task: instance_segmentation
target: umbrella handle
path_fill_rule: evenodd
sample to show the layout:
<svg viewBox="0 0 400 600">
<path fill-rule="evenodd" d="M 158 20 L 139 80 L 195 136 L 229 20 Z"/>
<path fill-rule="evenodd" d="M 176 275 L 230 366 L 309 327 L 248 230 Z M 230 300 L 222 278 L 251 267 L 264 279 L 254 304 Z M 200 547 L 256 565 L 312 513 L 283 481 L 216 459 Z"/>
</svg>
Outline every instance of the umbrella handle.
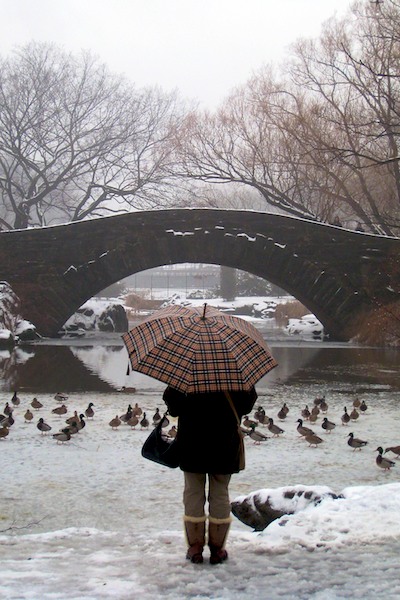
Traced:
<svg viewBox="0 0 400 600">
<path fill-rule="evenodd" d="M 204 320 L 205 320 L 206 313 L 207 303 L 204 303 L 203 313 L 201 319 Z"/>
</svg>

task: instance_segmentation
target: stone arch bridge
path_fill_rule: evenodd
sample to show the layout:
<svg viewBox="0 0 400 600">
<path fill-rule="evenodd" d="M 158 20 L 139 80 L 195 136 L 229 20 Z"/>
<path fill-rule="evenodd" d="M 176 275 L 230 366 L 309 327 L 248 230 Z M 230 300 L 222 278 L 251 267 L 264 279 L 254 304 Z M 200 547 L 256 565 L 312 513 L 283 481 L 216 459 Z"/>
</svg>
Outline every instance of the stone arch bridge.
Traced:
<svg viewBox="0 0 400 600">
<path fill-rule="evenodd" d="M 400 299 L 400 239 L 366 234 L 292 217 L 252 211 L 205 209 L 172 209 L 157 211 L 136 212 L 46 228 L 21 230 L 0 233 L 0 279 L 7 281 L 21 300 L 21 315 L 35 324 L 40 335 L 54 337 L 68 318 L 88 299 L 113 283 L 135 273 L 158 266 L 188 262 L 223 265 L 244 270 L 266 279 L 284 289 L 304 304 L 323 324 L 327 333 L 334 339 L 349 340 L 376 309 L 390 305 Z"/>
</svg>

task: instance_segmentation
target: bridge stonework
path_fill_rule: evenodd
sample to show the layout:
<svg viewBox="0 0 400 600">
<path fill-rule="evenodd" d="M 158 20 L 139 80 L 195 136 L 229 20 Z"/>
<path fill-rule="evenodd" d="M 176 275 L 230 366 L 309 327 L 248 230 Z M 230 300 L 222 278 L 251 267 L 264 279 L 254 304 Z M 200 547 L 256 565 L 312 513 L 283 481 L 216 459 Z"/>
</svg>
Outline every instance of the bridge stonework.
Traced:
<svg viewBox="0 0 400 600">
<path fill-rule="evenodd" d="M 42 336 L 54 337 L 67 319 L 88 299 L 111 284 L 137 272 L 163 265 L 185 263 L 205 263 L 229 266 L 253 273 L 281 287 L 298 299 L 323 323 L 326 331 L 333 339 L 348 340 L 356 333 L 358 324 L 378 308 L 398 301 L 400 297 L 400 239 L 366 234 L 295 218 L 260 212 L 210 209 L 173 209 L 169 210 L 137 212 L 57 226 L 0 233 L 0 278 L 8 282 L 21 300 L 21 312 L 24 318 L 31 321 Z"/>
</svg>

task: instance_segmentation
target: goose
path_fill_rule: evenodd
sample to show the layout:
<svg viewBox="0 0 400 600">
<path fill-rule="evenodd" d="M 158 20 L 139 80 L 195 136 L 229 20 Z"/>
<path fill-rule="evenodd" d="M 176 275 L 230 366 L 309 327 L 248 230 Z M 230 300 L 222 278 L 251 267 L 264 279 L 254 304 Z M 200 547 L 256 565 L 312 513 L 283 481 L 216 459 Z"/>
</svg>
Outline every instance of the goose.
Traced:
<svg viewBox="0 0 400 600">
<path fill-rule="evenodd" d="M 52 413 L 54 414 L 61 415 L 59 416 L 66 414 L 68 411 L 66 406 L 64 405 L 66 404 L 62 404 L 62 405 L 53 409 L 52 408 Z"/>
<path fill-rule="evenodd" d="M 304 409 L 301 412 L 302 417 L 306 420 L 308 420 L 311 414 L 310 410 L 309 409 L 307 404 Z"/>
<path fill-rule="evenodd" d="M 35 397 L 34 397 L 31 403 L 31 406 L 36 410 L 38 410 L 43 407 L 43 404 Z"/>
<path fill-rule="evenodd" d="M 303 426 L 303 421 L 302 419 L 298 419 L 296 422 L 300 424 L 297 426 L 297 430 L 300 435 L 300 436 L 305 437 L 308 435 L 315 435 L 313 430 L 307 427 Z"/>
<path fill-rule="evenodd" d="M 368 443 L 367 441 L 359 439 L 360 438 L 355 438 L 353 433 L 349 433 L 348 438 L 348 445 L 353 448 L 353 451 L 357 449 L 361 450 L 362 447 L 367 445 Z"/>
<path fill-rule="evenodd" d="M 39 431 L 40 431 L 42 435 L 50 431 L 52 428 L 50 425 L 45 422 L 43 418 L 40 418 L 37 424 L 37 427 Z"/>
<path fill-rule="evenodd" d="M 256 430 L 254 425 L 250 426 L 250 430 L 247 435 L 253 440 L 255 445 L 259 445 L 262 442 L 266 441 L 268 438 L 266 435 L 261 432 L 257 430 Z"/>
<path fill-rule="evenodd" d="M 268 430 L 276 437 L 283 433 L 285 431 L 275 424 L 274 423 L 272 418 L 269 418 Z"/>
<path fill-rule="evenodd" d="M 321 427 L 328 433 L 330 433 L 335 429 L 336 425 L 336 424 L 328 420 L 327 417 L 324 417 Z"/>
<path fill-rule="evenodd" d="M 320 437 L 315 434 L 308 434 L 305 438 L 311 448 L 312 446 L 316 447 L 320 444 L 324 442 L 323 441 Z"/>
<path fill-rule="evenodd" d="M 94 405 L 91 401 L 88 405 L 88 406 L 85 411 L 85 414 L 87 418 L 91 418 L 91 420 L 94 416 L 94 412 L 93 407 Z"/>
<path fill-rule="evenodd" d="M 347 411 L 347 407 L 345 405 L 344 410 L 344 412 L 342 416 L 341 417 L 342 425 L 348 425 L 349 421 L 351 420 L 350 417 L 350 416 Z"/>
<path fill-rule="evenodd" d="M 389 447 L 386 448 L 384 453 L 391 452 L 396 455 L 396 457 L 397 459 L 400 455 L 400 444 L 399 446 Z"/>
<path fill-rule="evenodd" d="M 33 414 L 28 408 L 24 416 L 25 422 L 31 422 L 33 418 Z"/>
<path fill-rule="evenodd" d="M 61 443 L 65 443 L 71 439 L 71 434 L 69 430 L 69 428 L 65 428 L 60 431 L 61 432 L 56 433 L 52 436 L 57 442 L 57 444 Z"/>
<path fill-rule="evenodd" d="M 375 450 L 379 453 L 378 454 L 376 458 L 376 462 L 377 466 L 385 470 L 390 470 L 394 465 L 395 467 L 395 462 L 388 459 L 382 456 L 383 452 L 383 447 L 379 447 Z"/>
<path fill-rule="evenodd" d="M 121 419 L 120 419 L 117 414 L 109 423 L 109 426 L 111 426 L 112 430 L 117 430 L 117 429 L 121 424 Z"/>
</svg>

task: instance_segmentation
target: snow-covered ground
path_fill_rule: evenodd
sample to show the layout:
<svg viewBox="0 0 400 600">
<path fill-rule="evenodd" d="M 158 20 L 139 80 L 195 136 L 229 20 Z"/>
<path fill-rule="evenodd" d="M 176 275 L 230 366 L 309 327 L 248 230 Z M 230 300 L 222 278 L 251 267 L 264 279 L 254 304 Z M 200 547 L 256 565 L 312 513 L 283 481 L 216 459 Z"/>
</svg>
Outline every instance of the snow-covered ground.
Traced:
<svg viewBox="0 0 400 600">
<path fill-rule="evenodd" d="M 7 438 L 0 440 L 2 459 L 2 491 L 0 502 L 0 598 L 40 600 L 51 599 L 98 600 L 103 598 L 152 600 L 208 599 L 302 599 L 325 600 L 352 598 L 393 600 L 400 597 L 398 557 L 400 550 L 400 459 L 392 471 L 384 472 L 375 465 L 376 447 L 400 444 L 399 393 L 372 389 L 363 395 L 369 409 L 347 428 L 339 424 L 344 404 L 350 408 L 354 396 L 345 394 L 346 385 L 338 381 L 334 388 L 319 382 L 309 387 L 270 383 L 267 375 L 257 387 L 259 403 L 278 423 L 276 414 L 284 401 L 291 408 L 285 422 L 279 422 L 285 433 L 258 446 L 246 438 L 247 469 L 232 478 L 231 500 L 258 490 L 298 484 L 326 485 L 345 498 L 327 501 L 271 524 L 263 533 L 255 532 L 234 518 L 228 543 L 229 559 L 223 566 L 193 565 L 185 559 L 185 542 L 182 527 L 182 472 L 158 466 L 141 458 L 140 449 L 149 431 L 121 426 L 114 432 L 108 424 L 113 416 L 124 413 L 129 402 L 138 402 L 151 418 L 158 405 L 162 410 L 161 394 L 165 386 L 140 374 L 131 374 L 128 384 L 137 387 L 136 393 L 71 394 L 67 400 L 68 414 L 82 411 L 93 401 L 96 417 L 66 445 L 58 445 L 50 434 L 60 429 L 65 420 L 51 412 L 59 403 L 50 394 L 37 396 L 44 406 L 35 414 L 33 423 L 25 423 L 23 416 L 33 397 L 27 393 L 20 393 L 21 404 L 14 409 L 15 422 Z M 297 435 L 296 422 L 304 405 L 324 393 L 329 405 L 327 416 L 338 425 L 331 435 L 321 429 L 321 417 L 314 427 L 324 441 L 318 448 L 311 448 Z M 357 453 L 346 444 L 350 432 L 370 443 Z M 53 426 L 49 435 L 41 435 L 35 425 L 40 415 Z M 0 406 L 11 400 L 11 394 L 0 392 Z"/>
</svg>

